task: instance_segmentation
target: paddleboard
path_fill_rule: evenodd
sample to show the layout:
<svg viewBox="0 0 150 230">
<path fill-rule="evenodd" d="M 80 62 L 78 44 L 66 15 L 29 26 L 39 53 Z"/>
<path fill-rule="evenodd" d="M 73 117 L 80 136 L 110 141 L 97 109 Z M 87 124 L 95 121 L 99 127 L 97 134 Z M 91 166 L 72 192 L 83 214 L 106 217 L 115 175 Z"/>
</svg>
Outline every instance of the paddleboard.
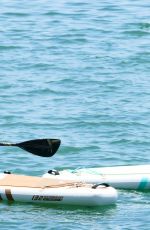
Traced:
<svg viewBox="0 0 150 230">
<path fill-rule="evenodd" d="M 75 182 L 71 180 L 64 180 L 57 178 L 46 178 L 20 175 L 1 173 L 0 176 L 0 202 L 4 201 L 13 202 L 15 201 L 22 202 L 46 204 L 54 204 L 73 205 L 88 206 L 92 206 L 111 205 L 116 203 L 118 195 L 117 191 L 113 188 L 105 184 L 99 185 L 88 184 L 80 182 Z"/>
<path fill-rule="evenodd" d="M 86 183 L 92 183 L 96 184 L 101 183 L 106 183 L 115 188 L 122 189 L 146 190 L 150 190 L 150 165 L 132 165 L 128 166 L 124 166 L 104 167 L 90 168 L 71 170 L 61 170 L 63 171 L 50 170 L 42 176 L 46 178 L 50 178 L 54 177 L 56 178 L 69 180 L 71 179 L 75 181 L 80 181 Z"/>
</svg>

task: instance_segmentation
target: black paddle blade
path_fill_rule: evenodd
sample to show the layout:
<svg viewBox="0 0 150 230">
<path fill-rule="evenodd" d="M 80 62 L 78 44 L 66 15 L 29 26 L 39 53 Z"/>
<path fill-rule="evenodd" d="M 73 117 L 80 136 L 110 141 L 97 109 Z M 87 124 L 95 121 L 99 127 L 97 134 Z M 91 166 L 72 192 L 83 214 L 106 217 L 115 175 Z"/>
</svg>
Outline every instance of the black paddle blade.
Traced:
<svg viewBox="0 0 150 230">
<path fill-rule="evenodd" d="M 61 141 L 58 139 L 35 139 L 37 140 L 32 140 L 19 143 L 15 144 L 15 146 L 22 148 L 22 149 L 27 151 L 35 155 L 41 156 L 44 157 L 50 157 L 54 155 L 58 149 L 60 145 Z"/>
</svg>

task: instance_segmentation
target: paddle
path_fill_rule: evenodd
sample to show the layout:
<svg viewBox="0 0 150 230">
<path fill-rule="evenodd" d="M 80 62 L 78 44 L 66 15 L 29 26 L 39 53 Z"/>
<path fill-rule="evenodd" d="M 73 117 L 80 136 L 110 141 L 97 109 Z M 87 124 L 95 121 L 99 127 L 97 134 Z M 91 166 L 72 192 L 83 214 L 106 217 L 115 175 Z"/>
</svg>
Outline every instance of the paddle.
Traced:
<svg viewBox="0 0 150 230">
<path fill-rule="evenodd" d="M 20 147 L 20 148 L 29 152 L 36 155 L 44 157 L 50 157 L 54 155 L 58 149 L 60 145 L 61 141 L 58 139 L 34 139 L 36 140 L 31 140 L 19 143 L 11 144 L 13 143 L 0 143 L 0 146 L 11 146 Z"/>
</svg>

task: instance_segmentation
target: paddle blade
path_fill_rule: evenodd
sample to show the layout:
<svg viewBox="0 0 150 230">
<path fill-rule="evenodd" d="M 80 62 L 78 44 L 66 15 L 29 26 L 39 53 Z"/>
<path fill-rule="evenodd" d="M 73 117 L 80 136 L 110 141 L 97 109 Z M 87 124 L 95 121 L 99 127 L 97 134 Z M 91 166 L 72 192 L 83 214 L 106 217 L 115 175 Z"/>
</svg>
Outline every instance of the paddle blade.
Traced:
<svg viewBox="0 0 150 230">
<path fill-rule="evenodd" d="M 32 140 L 19 143 L 15 144 L 15 146 L 17 146 L 35 155 L 41 156 L 44 157 L 50 157 L 54 155 L 58 149 L 60 145 L 61 141 L 58 139 L 35 139 L 37 140 Z"/>
</svg>

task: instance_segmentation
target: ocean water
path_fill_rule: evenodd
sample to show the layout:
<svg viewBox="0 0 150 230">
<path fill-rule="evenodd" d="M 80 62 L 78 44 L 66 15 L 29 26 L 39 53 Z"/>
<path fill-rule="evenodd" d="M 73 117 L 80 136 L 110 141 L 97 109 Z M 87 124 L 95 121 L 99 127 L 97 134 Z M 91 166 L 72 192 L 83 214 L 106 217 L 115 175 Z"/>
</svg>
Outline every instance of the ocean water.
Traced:
<svg viewBox="0 0 150 230">
<path fill-rule="evenodd" d="M 39 1 L 0 0 L 0 141 L 17 142 L 39 138 L 60 138 L 62 143 L 57 153 L 52 157 L 47 159 L 36 156 L 15 147 L 1 147 L 0 152 L 1 171 L 8 170 L 15 173 L 31 175 L 41 175 L 50 169 L 71 169 L 106 166 L 145 164 L 149 163 L 150 145 L 150 22 L 150 1 L 129 0 L 115 1 L 102 0 L 84 1 L 79 0 Z M 0 229 L 65 229 L 90 229 L 94 230 L 103 229 L 136 229 L 145 230 L 150 228 L 149 214 L 150 202 L 150 193 L 131 191 L 119 191 L 119 199 L 115 206 L 104 208 L 63 207 L 57 206 L 47 207 L 39 205 L 7 204 L 0 203 Z"/>
</svg>

